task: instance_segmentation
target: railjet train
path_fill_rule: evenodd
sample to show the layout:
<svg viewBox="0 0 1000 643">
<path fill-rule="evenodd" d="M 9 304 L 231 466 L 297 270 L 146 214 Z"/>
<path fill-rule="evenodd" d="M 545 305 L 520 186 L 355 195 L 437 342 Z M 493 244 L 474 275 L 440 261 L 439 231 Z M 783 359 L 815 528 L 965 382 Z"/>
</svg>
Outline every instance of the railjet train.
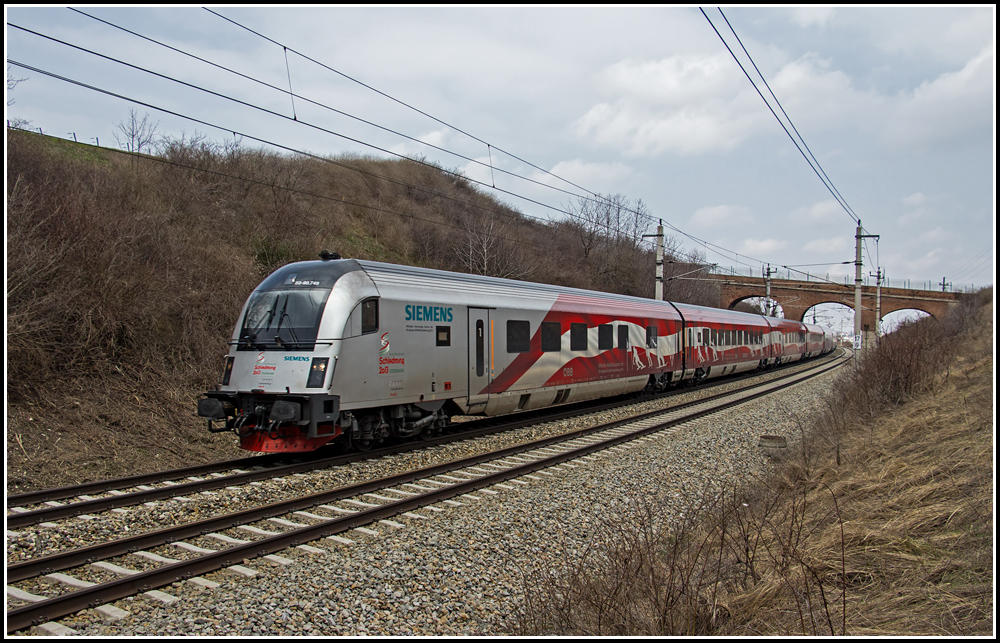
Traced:
<svg viewBox="0 0 1000 643">
<path fill-rule="evenodd" d="M 607 396 L 669 387 L 817 356 L 834 349 L 833 337 L 820 326 L 752 314 L 539 284 L 338 257 L 324 252 L 323 260 L 292 263 L 271 274 L 249 296 L 231 340 L 220 385 L 198 402 L 198 415 L 208 419 L 209 431 L 235 431 L 244 450 L 273 452 L 312 451 L 332 441 L 362 451 L 391 438 L 431 437 L 449 425 L 451 415 L 496 415 Z"/>
</svg>

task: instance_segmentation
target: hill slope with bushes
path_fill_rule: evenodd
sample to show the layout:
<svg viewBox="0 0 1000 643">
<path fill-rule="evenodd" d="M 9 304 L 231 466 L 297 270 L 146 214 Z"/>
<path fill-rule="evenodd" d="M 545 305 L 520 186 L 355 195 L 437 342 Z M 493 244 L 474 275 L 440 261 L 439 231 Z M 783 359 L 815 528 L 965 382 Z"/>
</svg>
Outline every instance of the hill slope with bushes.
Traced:
<svg viewBox="0 0 1000 643">
<path fill-rule="evenodd" d="M 216 144 L 201 138 L 159 141 L 154 155 L 132 155 L 12 129 L 7 139 L 7 363 L 9 491 L 116 476 L 231 455 L 233 436 L 208 435 L 203 422 L 194 415 L 195 401 L 218 378 L 228 339 L 248 293 L 272 270 L 291 261 L 315 259 L 323 248 L 353 257 L 652 297 L 654 258 L 641 239 L 649 222 L 644 204 L 619 195 L 564 207 L 574 215 L 552 222 L 531 218 L 484 192 L 460 174 L 426 162 L 352 156 L 332 158 L 285 156 L 236 144 Z M 673 282 L 672 299 L 709 305 L 718 294 L 693 282 Z M 671 267 L 681 273 L 691 269 L 679 256 Z"/>
</svg>

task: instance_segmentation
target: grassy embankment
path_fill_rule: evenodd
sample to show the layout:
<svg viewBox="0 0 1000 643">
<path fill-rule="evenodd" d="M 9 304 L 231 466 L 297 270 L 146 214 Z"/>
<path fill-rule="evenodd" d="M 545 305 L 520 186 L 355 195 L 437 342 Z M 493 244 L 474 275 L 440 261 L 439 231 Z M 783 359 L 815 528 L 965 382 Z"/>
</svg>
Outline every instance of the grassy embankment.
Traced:
<svg viewBox="0 0 1000 643">
<path fill-rule="evenodd" d="M 834 386 L 823 413 L 806 426 L 808 439 L 778 462 L 774 476 L 723 496 L 683 525 L 658 522 L 656 505 L 637 501 L 637 515 L 626 524 L 606 525 L 583 561 L 567 561 L 565 568 L 526 570 L 525 603 L 514 630 L 522 635 L 993 635 L 993 354 L 992 293 L 991 289 L 965 299 L 947 320 L 927 319 L 894 332 Z"/>
<path fill-rule="evenodd" d="M 157 470 L 236 456 L 233 435 L 210 435 L 195 414 L 196 398 L 218 379 L 227 341 L 246 297 L 267 274 L 287 262 L 314 259 L 322 248 L 353 257 L 649 296 L 653 280 L 635 280 L 635 274 L 653 274 L 653 257 L 640 243 L 647 222 L 634 215 L 627 227 L 629 199 L 614 197 L 604 211 L 589 204 L 584 217 L 552 223 L 535 221 L 489 195 L 459 175 L 431 164 L 360 157 L 289 157 L 232 144 L 211 143 L 201 138 L 159 141 L 154 157 L 142 158 L 18 130 L 7 131 L 7 492 L 11 493 Z M 681 300 L 699 303 L 698 293 L 675 294 Z"/>
</svg>

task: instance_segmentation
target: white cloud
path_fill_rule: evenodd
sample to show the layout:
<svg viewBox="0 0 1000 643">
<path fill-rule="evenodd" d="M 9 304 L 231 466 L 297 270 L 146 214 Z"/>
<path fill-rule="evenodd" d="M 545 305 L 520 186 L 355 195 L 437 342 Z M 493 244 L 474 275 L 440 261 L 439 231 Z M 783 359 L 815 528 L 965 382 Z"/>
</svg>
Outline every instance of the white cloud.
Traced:
<svg viewBox="0 0 1000 643">
<path fill-rule="evenodd" d="M 963 65 L 995 34 L 996 14 L 994 7 L 921 7 L 910 10 L 885 7 L 838 12 L 838 23 L 848 23 L 856 30 L 863 33 L 871 45 L 888 54 L 911 59 L 930 57 L 950 65 Z"/>
<path fill-rule="evenodd" d="M 920 241 L 925 242 L 941 243 L 943 240 L 952 236 L 951 232 L 942 227 L 935 227 L 935 228 L 925 231 L 917 237 Z"/>
<path fill-rule="evenodd" d="M 824 27 L 834 14 L 834 9 L 830 7 L 800 7 L 792 10 L 791 15 L 791 22 L 801 27 L 809 27 L 815 25 L 820 27 Z"/>
<path fill-rule="evenodd" d="M 827 222 L 833 219 L 839 220 L 843 215 L 844 211 L 840 203 L 833 199 L 829 199 L 815 203 L 809 207 L 798 208 L 791 213 L 791 220 L 798 222 L 805 220 L 812 222 Z"/>
<path fill-rule="evenodd" d="M 710 55 L 696 54 L 680 55 L 658 60 L 626 60 L 613 64 L 599 74 L 598 82 L 604 92 L 618 96 L 617 101 L 594 104 L 574 125 L 578 135 L 621 150 L 626 156 L 654 156 L 667 152 L 682 154 L 699 154 L 711 151 L 731 150 L 756 130 L 765 117 L 760 107 L 751 109 L 750 89 L 739 83 L 735 65 L 724 52 Z"/>
<path fill-rule="evenodd" d="M 722 229 L 727 231 L 734 226 L 751 224 L 755 221 L 750 209 L 742 206 L 721 205 L 719 206 L 709 206 L 698 209 L 690 218 L 690 224 L 695 228 L 703 230 L 717 230 Z"/>
<path fill-rule="evenodd" d="M 851 243 L 849 239 L 845 237 L 835 237 L 827 239 L 819 239 L 808 242 L 804 245 L 803 250 L 807 252 L 813 252 L 827 254 L 840 253 L 846 251 L 851 247 Z"/>
<path fill-rule="evenodd" d="M 913 194 L 902 199 L 902 203 L 912 206 L 917 206 L 921 205 L 926 202 L 927 198 L 922 192 L 917 192 Z"/>
<path fill-rule="evenodd" d="M 781 103 L 803 135 L 808 137 L 808 130 L 814 131 L 819 128 L 828 129 L 848 125 L 852 127 L 865 126 L 865 121 L 871 119 L 873 109 L 877 109 L 884 99 L 873 92 L 857 90 L 853 85 L 851 77 L 838 69 L 834 69 L 831 61 L 812 54 L 806 54 L 798 59 L 788 62 L 778 70 L 770 84 Z"/>
<path fill-rule="evenodd" d="M 540 182 L 558 187 L 574 189 L 553 176 L 557 176 L 596 192 L 604 192 L 613 191 L 620 181 L 633 174 L 633 170 L 627 165 L 618 162 L 592 163 L 577 159 L 566 161 L 560 161 L 550 170 L 551 174 L 536 172 L 533 178 Z"/>
<path fill-rule="evenodd" d="M 784 249 L 788 246 L 788 241 L 780 239 L 751 239 L 749 238 L 742 241 L 740 246 L 739 253 L 745 255 L 758 257 L 765 256 L 774 256 L 774 253 Z"/>
<path fill-rule="evenodd" d="M 900 95 L 887 119 L 883 140 L 892 146 L 907 149 L 925 149 L 932 146 L 952 146 L 965 137 L 975 133 L 979 137 L 991 136 L 994 123 L 993 107 L 995 88 L 995 40 L 987 45 L 958 71 L 945 73 L 930 81 L 924 82 L 911 93 Z"/>
</svg>

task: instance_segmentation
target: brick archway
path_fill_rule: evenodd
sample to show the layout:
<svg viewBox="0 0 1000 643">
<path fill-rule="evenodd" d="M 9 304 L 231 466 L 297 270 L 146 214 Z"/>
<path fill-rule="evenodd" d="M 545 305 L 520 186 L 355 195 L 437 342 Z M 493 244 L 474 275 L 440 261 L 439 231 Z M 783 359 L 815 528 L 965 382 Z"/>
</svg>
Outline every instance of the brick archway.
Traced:
<svg viewBox="0 0 1000 643">
<path fill-rule="evenodd" d="M 811 282 L 771 279 L 771 298 L 780 304 L 786 318 L 803 321 L 808 310 L 817 305 L 825 303 L 835 303 L 854 308 L 854 286 L 845 286 L 823 282 Z M 881 292 L 881 315 L 905 309 L 917 309 L 939 319 L 957 302 L 960 293 L 940 292 L 882 287 Z M 731 309 L 739 302 L 748 298 L 765 296 L 766 284 L 763 278 L 717 275 L 711 276 L 720 282 L 720 298 L 719 307 Z M 875 330 L 876 287 L 865 285 L 862 289 L 862 326 Z"/>
</svg>

